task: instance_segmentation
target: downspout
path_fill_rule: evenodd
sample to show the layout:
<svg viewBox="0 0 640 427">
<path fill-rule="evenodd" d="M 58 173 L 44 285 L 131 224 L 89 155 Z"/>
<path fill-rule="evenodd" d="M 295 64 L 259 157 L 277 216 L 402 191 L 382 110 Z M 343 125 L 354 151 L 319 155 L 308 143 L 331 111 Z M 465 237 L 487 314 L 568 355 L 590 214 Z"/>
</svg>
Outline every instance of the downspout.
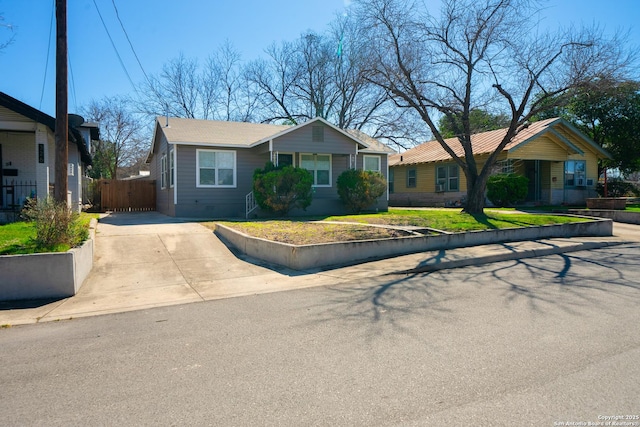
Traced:
<svg viewBox="0 0 640 427">
<path fill-rule="evenodd" d="M 273 156 L 273 139 L 270 139 L 269 142 L 269 158 L 272 163 L 277 166 L 276 163 L 277 163 L 277 159 L 274 159 Z"/>
<path fill-rule="evenodd" d="M 387 189 L 387 210 L 388 208 L 389 201 L 390 199 L 390 195 L 388 182 L 389 174 L 389 165 L 388 158 L 389 160 L 389 156 L 387 153 L 386 158 L 386 171 Z"/>
<path fill-rule="evenodd" d="M 177 171 L 178 166 L 177 163 L 177 148 L 178 146 L 174 144 L 173 147 L 173 160 L 172 158 L 173 164 L 173 176 L 169 179 L 173 179 L 173 187 L 174 209 L 174 213 L 175 211 L 175 207 L 177 204 L 178 198 L 177 194 L 178 190 Z"/>
<path fill-rule="evenodd" d="M 354 163 L 353 168 L 357 170 L 357 161 L 359 152 L 358 148 L 358 144 L 356 142 L 355 146 L 356 150 L 355 151 Z M 363 170 L 364 168 L 364 163 L 363 165 Z"/>
</svg>

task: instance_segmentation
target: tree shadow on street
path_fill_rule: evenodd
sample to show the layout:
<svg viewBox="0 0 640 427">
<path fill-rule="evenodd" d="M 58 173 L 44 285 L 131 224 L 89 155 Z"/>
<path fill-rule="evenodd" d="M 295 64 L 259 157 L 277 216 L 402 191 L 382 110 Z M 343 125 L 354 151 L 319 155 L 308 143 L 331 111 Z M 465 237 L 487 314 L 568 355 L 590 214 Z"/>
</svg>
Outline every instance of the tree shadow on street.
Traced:
<svg viewBox="0 0 640 427">
<path fill-rule="evenodd" d="M 423 328 L 458 322 L 465 317 L 465 307 L 475 307 L 479 304 L 494 304 L 486 310 L 525 310 L 522 314 L 533 317 L 552 316 L 559 311 L 575 316 L 584 316 L 593 310 L 611 310 L 602 304 L 601 299 L 606 295 L 608 300 L 614 299 L 626 304 L 640 305 L 640 265 L 637 261 L 637 255 L 640 251 L 640 244 L 627 244 L 608 248 L 500 262 L 471 267 L 425 272 L 404 272 L 356 280 L 328 288 L 333 295 L 321 309 L 317 321 L 338 321 L 353 323 L 369 331 L 366 335 L 376 335 L 390 330 L 423 338 L 426 332 Z M 419 262 L 416 268 L 432 262 L 434 257 L 443 257 L 443 252 Z M 416 324 L 416 314 L 421 320 Z"/>
</svg>

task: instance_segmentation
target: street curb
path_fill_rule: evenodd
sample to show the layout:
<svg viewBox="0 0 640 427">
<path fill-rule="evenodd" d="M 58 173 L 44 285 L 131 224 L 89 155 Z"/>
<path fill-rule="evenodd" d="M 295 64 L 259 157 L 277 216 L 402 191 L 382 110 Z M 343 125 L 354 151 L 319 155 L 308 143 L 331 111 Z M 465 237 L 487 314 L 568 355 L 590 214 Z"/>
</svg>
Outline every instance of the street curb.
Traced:
<svg viewBox="0 0 640 427">
<path fill-rule="evenodd" d="M 493 263 L 497 262 L 533 258 L 585 250 L 589 250 L 629 243 L 625 241 L 615 241 L 613 242 L 583 242 L 569 245 L 546 248 L 532 249 L 527 249 L 519 251 L 511 251 L 498 254 L 483 256 L 479 256 L 455 260 L 438 261 L 432 264 L 428 264 L 411 269 L 397 271 L 389 274 L 410 274 L 427 272 L 466 267 L 469 266 Z"/>
</svg>

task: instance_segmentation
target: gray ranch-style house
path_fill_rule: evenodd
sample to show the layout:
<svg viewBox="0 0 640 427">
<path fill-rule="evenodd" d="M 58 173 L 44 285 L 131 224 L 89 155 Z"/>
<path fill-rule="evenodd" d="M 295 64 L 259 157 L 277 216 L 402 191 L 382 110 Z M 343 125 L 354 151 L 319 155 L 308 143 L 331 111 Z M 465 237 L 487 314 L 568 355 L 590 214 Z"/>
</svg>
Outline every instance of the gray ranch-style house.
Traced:
<svg viewBox="0 0 640 427">
<path fill-rule="evenodd" d="M 395 151 L 358 130 L 342 130 L 319 117 L 295 126 L 176 118 L 157 117 L 152 144 L 147 160 L 150 165 L 151 176 L 156 182 L 156 210 L 169 216 L 200 218 L 240 218 L 264 215 L 255 204 L 252 191 L 254 171 L 265 166 L 270 161 L 279 166 L 291 165 L 309 170 L 314 177 L 314 191 L 312 204 L 305 210 L 294 210 L 289 215 L 323 215 L 344 213 L 345 209 L 338 197 L 336 182 L 338 176 L 344 171 L 351 168 L 379 171 L 386 179 L 388 175 L 388 155 Z M 370 209 L 381 211 L 388 210 L 388 194 L 384 194 Z"/>
<path fill-rule="evenodd" d="M 12 212 L 19 210 L 27 198 L 44 198 L 53 193 L 55 185 L 55 119 L 47 114 L 28 105 L 0 91 L 0 223 Z M 79 212 L 83 204 L 83 181 L 87 179 L 85 175 L 86 168 L 91 164 L 90 147 L 91 141 L 99 138 L 98 124 L 92 123 L 85 123 L 83 118 L 77 115 L 69 114 L 67 179 L 68 193 L 68 204 L 74 210 Z"/>
</svg>

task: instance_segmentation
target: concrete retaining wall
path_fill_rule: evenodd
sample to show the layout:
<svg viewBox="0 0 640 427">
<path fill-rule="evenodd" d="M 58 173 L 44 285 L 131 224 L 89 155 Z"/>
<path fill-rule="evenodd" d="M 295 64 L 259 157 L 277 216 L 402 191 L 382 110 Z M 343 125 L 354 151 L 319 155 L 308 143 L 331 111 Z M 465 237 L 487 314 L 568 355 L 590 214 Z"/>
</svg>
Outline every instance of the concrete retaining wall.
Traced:
<svg viewBox="0 0 640 427">
<path fill-rule="evenodd" d="M 217 223 L 215 233 L 224 241 L 249 256 L 297 270 L 302 270 L 337 265 L 347 265 L 364 261 L 426 251 L 517 241 L 585 236 L 612 236 L 613 224 L 611 220 L 595 219 L 593 221 L 535 227 L 502 229 L 438 235 L 434 236 L 412 236 L 401 238 L 332 243 L 313 245 L 294 245 L 270 241 L 252 237 Z"/>
<path fill-rule="evenodd" d="M 24 255 L 10 255 L 0 256 L 0 301 L 47 299 L 63 298 L 75 295 L 92 269 L 93 262 L 95 223 L 92 219 L 91 237 L 79 247 L 63 253 L 43 253 Z"/>
<path fill-rule="evenodd" d="M 636 224 L 640 224 L 640 212 L 634 212 L 618 210 L 608 210 L 590 209 L 586 210 L 570 210 L 569 213 L 578 215 L 612 219 L 613 221 L 625 223 Z"/>
</svg>

